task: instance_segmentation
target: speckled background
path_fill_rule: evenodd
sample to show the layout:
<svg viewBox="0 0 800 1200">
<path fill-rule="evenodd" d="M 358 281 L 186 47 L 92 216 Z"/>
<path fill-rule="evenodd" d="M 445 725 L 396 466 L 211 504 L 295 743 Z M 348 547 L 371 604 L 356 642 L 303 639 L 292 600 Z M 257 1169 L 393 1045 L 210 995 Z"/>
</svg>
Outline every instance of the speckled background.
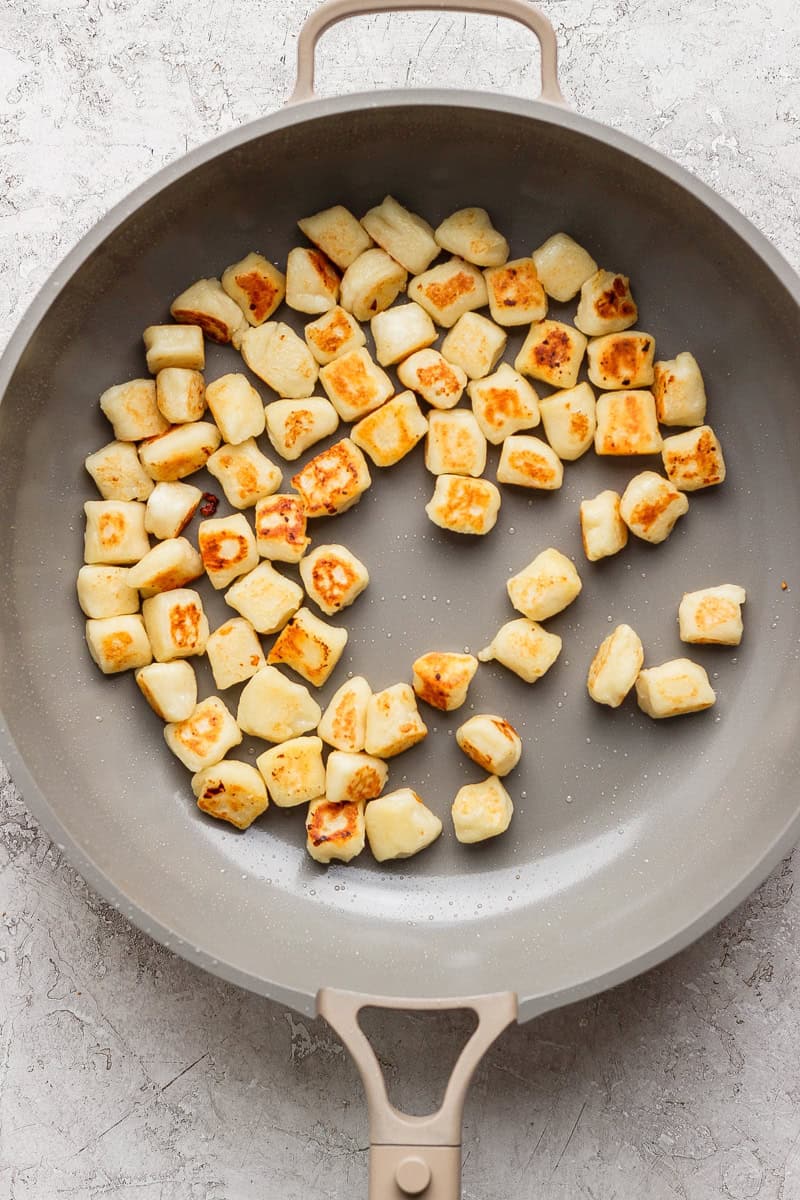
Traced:
<svg viewBox="0 0 800 1200">
<path fill-rule="evenodd" d="M 355 1070 L 326 1028 L 204 975 L 141 936 L 88 890 L 33 822 L 6 774 L 0 771 L 0 1200 L 114 1197 L 136 1200 L 337 1200 L 366 1194 L 366 1118 Z M 726 1200 L 796 1200 L 800 1195 L 800 905 L 793 889 L 796 854 L 739 910 L 689 951 L 629 985 L 508 1032 L 479 1069 L 466 1114 L 464 1193 L 469 1200 Z M 176 0 L 0 0 L 0 336 L 3 342 L 53 265 L 108 207 L 151 172 L 211 136 L 277 107 L 292 87 L 294 37 L 310 5 L 267 0 L 187 6 Z M 560 37 L 563 89 L 577 109 L 625 130 L 675 158 L 733 202 L 800 267 L 800 13 L 794 0 L 731 6 L 728 0 L 545 0 Z M 489 18 L 417 15 L 360 19 L 327 35 L 320 53 L 319 90 L 325 94 L 385 85 L 456 84 L 528 94 L 535 89 L 534 53 L 525 32 Z M 463 1029 L 455 1017 L 430 1030 L 424 1018 L 395 1017 L 378 1024 L 378 1045 L 395 1096 L 410 1107 L 424 1106 L 443 1074 L 428 1048 L 433 1038 L 451 1060 Z"/>
</svg>

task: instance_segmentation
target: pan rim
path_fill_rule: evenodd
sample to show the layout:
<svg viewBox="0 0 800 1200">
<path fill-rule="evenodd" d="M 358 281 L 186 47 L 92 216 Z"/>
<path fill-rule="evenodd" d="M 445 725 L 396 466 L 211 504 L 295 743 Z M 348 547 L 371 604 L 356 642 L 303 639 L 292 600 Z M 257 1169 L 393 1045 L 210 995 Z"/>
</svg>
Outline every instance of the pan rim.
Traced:
<svg viewBox="0 0 800 1200">
<path fill-rule="evenodd" d="M 209 161 L 258 137 L 323 117 L 378 107 L 418 108 L 432 106 L 489 109 L 505 114 L 533 118 L 583 134 L 630 155 L 689 191 L 752 248 L 800 308 L 800 279 L 785 258 L 745 216 L 682 166 L 630 136 L 577 113 L 543 102 L 479 91 L 428 89 L 410 92 L 391 90 L 316 99 L 277 111 L 212 139 L 159 170 L 125 196 L 78 241 L 46 280 L 14 330 L 0 362 L 0 402 L 33 333 L 58 295 L 70 282 L 79 268 L 113 231 L 167 186 Z M 0 712 L 0 752 L 28 808 L 87 883 L 140 930 L 199 967 L 231 982 L 310 1015 L 315 1011 L 315 996 L 244 970 L 197 947 L 181 942 L 174 930 L 129 898 L 69 834 L 25 764 L 4 716 Z M 718 895 L 697 917 L 646 951 L 554 992 L 520 998 L 520 1022 L 619 984 L 664 961 L 709 930 L 757 887 L 800 836 L 800 807 L 746 875 Z"/>
</svg>

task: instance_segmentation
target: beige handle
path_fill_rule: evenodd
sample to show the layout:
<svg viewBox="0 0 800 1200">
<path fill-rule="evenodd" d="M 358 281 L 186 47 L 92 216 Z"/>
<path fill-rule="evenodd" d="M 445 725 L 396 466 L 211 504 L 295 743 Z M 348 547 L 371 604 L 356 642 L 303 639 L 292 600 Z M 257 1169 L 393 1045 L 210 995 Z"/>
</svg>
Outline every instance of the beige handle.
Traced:
<svg viewBox="0 0 800 1200">
<path fill-rule="evenodd" d="M 460 1193 L 462 1116 L 468 1086 L 478 1064 L 495 1039 L 517 1018 L 517 998 L 511 992 L 452 1000 L 390 999 L 324 988 L 317 995 L 317 1010 L 339 1035 L 352 1056 L 361 1075 L 367 1099 L 370 1130 L 370 1200 L 404 1200 L 408 1196 L 423 1196 L 425 1200 L 458 1200 Z M 370 1042 L 358 1022 L 359 1013 L 366 1007 L 423 1011 L 469 1009 L 476 1013 L 479 1023 L 453 1068 L 441 1107 L 435 1113 L 422 1117 L 402 1113 L 389 1102 L 382 1070 Z"/>
<path fill-rule="evenodd" d="M 538 38 L 541 49 L 541 82 L 540 99 L 559 105 L 566 104 L 559 85 L 557 67 L 557 41 L 553 26 L 544 14 L 525 0 L 326 0 L 312 12 L 302 27 L 297 44 L 297 66 L 296 85 L 288 103 L 293 103 L 314 98 L 315 51 L 318 40 L 327 29 L 346 18 L 382 12 L 415 10 L 468 12 L 504 17 L 522 24 Z"/>
</svg>

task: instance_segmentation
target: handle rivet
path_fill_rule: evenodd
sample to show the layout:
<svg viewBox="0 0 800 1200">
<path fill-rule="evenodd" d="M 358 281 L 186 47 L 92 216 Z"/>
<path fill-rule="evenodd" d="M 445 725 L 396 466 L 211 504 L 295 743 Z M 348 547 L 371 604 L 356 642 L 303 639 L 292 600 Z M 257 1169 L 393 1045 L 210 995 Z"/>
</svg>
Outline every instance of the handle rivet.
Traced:
<svg viewBox="0 0 800 1200">
<path fill-rule="evenodd" d="M 415 1196 L 419 1195 L 427 1189 L 431 1181 L 431 1171 L 427 1162 L 419 1157 L 411 1156 L 402 1160 L 397 1166 L 395 1176 L 396 1182 L 401 1191 L 408 1195 Z"/>
</svg>

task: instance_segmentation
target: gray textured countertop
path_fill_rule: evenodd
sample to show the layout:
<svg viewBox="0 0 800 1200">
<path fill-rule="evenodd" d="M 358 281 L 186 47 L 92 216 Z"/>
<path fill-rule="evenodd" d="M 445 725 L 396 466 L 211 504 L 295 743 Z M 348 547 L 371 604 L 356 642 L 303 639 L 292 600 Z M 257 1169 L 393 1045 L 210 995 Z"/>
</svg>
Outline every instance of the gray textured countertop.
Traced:
<svg viewBox="0 0 800 1200">
<path fill-rule="evenodd" d="M 366 1118 L 355 1071 L 328 1029 L 203 974 L 139 934 L 88 890 L 31 819 L 7 775 L 0 770 L 0 1200 L 88 1200 L 104 1196 L 136 1200 L 327 1200 L 366 1195 Z M 796 1200 L 800 1195 L 800 906 L 794 888 L 797 854 L 721 926 L 675 960 L 624 987 L 508 1032 L 483 1063 L 470 1096 L 466 1117 L 464 1195 L 472 1200 L 713 1200 Z M 2 139 L 0 339 L 4 340 L 53 265 L 111 204 L 156 169 L 211 136 L 277 107 L 291 87 L 294 37 L 309 5 L 301 0 L 185 5 L 176 0 L 0 0 L 0 116 Z M 736 205 L 800 267 L 800 17 L 795 0 L 733 5 L 724 0 L 547 0 L 543 5 L 558 27 L 565 93 L 578 109 L 627 131 L 683 163 Z M 419 15 L 364 18 L 327 36 L 320 57 L 319 87 L 325 94 L 391 84 L 460 83 L 527 94 L 534 90 L 531 44 L 524 32 L 493 19 Z M 404 1017 L 383 1024 L 380 1049 L 401 1102 L 418 1103 L 435 1083 L 423 1020 Z M 458 1021 L 449 1019 L 439 1035 L 444 1053 L 458 1036 Z"/>
</svg>

